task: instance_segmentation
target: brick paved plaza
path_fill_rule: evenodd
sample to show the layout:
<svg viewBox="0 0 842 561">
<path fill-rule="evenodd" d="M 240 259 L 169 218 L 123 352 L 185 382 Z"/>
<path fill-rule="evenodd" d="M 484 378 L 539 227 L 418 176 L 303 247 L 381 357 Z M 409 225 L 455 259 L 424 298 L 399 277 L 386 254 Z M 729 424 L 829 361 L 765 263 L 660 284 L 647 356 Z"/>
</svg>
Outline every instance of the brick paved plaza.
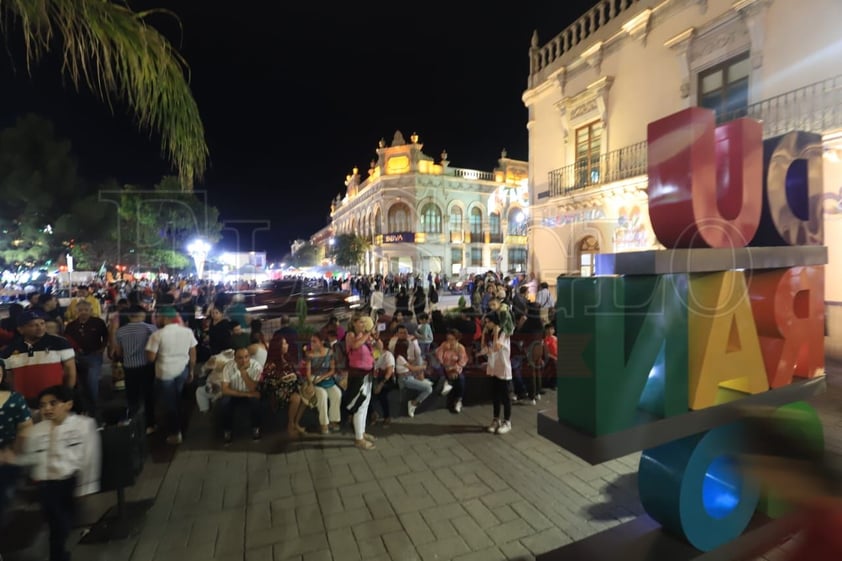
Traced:
<svg viewBox="0 0 842 561">
<path fill-rule="evenodd" d="M 208 418 L 193 412 L 184 444 L 174 453 L 156 437 L 151 440 L 151 455 L 137 484 L 127 492 L 127 500 L 154 499 L 154 504 L 130 538 L 103 544 L 78 544 L 73 549 L 74 560 L 188 561 L 197 560 L 263 561 L 292 559 L 309 561 L 454 560 L 465 561 L 524 560 L 630 519 L 641 513 L 636 493 L 637 454 L 591 467 L 536 434 L 536 412 L 539 406 L 515 405 L 512 433 L 504 436 L 491 435 L 480 429 L 490 420 L 490 406 L 467 407 L 460 416 L 441 410 L 396 419 L 391 428 L 376 430 L 378 449 L 366 453 L 353 447 L 350 434 L 311 437 L 290 443 L 277 428 L 268 430 L 261 443 L 252 443 L 245 431 L 226 449 Z M 842 451 L 842 416 L 837 405 L 842 394 L 842 375 L 829 374 L 829 392 L 815 400 L 824 418 L 829 448 Z M 84 516 L 91 523 L 116 502 L 114 492 L 85 499 Z M 7 556 L 7 560 L 43 559 L 39 544 Z M 781 558 L 782 549 L 766 554 L 770 561 Z M 543 405 L 549 404 L 555 395 L 549 392 Z"/>
</svg>

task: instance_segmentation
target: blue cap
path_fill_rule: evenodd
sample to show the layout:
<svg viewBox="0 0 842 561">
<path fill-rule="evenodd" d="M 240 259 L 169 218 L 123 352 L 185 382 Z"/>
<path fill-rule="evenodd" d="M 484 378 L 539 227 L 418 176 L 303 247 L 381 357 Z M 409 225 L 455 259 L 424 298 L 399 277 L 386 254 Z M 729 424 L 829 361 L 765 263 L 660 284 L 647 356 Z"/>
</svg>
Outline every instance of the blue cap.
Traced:
<svg viewBox="0 0 842 561">
<path fill-rule="evenodd" d="M 45 314 L 38 310 L 26 310 L 19 314 L 16 321 L 18 327 L 24 326 L 36 319 L 46 319 Z"/>
</svg>

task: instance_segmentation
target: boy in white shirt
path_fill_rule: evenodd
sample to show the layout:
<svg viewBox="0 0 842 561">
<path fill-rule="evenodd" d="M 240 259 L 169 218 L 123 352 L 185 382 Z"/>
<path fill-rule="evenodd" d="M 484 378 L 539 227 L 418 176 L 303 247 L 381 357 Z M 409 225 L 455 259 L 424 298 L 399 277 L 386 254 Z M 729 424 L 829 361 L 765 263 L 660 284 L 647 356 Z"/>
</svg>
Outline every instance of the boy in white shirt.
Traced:
<svg viewBox="0 0 842 561">
<path fill-rule="evenodd" d="M 73 402 L 71 389 L 58 384 L 40 391 L 38 399 L 42 420 L 26 432 L 24 439 L 25 461 L 33 465 L 31 476 L 38 484 L 42 506 L 49 526 L 50 561 L 69 561 L 70 555 L 66 548 L 66 542 L 72 527 L 75 514 L 75 497 L 99 492 L 101 463 L 101 439 L 94 419 L 72 413 Z"/>
</svg>

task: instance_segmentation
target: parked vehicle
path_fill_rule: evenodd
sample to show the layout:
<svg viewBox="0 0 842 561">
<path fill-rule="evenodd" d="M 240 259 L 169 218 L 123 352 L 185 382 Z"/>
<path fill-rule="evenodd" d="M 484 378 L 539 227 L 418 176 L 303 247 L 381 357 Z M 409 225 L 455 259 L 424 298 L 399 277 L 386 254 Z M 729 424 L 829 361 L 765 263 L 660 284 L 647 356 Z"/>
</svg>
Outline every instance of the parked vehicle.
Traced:
<svg viewBox="0 0 842 561">
<path fill-rule="evenodd" d="M 309 315 L 335 315 L 341 318 L 348 316 L 354 310 L 360 308 L 361 304 L 359 297 L 350 293 L 325 290 L 322 284 L 308 283 L 302 279 L 283 279 L 279 280 L 268 281 L 255 290 L 238 291 L 230 294 L 242 296 L 247 312 L 256 317 L 269 318 L 277 317 L 281 315 L 295 315 L 297 311 L 297 304 L 300 298 L 306 299 Z"/>
</svg>

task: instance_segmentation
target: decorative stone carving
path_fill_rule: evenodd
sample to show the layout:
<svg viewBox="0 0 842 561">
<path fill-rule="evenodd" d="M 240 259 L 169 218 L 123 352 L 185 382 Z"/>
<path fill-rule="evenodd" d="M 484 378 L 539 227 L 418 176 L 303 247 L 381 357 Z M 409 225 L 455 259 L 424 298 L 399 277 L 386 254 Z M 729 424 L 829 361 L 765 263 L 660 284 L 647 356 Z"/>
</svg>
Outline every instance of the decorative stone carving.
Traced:
<svg viewBox="0 0 842 561">
<path fill-rule="evenodd" d="M 697 30 L 692 42 L 690 50 L 690 73 L 698 72 L 754 49 L 747 24 L 737 11 L 726 12 L 703 28 Z"/>
<path fill-rule="evenodd" d="M 396 130 L 391 144 L 392 147 L 398 146 L 402 146 L 406 144 L 405 140 L 400 130 Z"/>
<path fill-rule="evenodd" d="M 765 46 L 765 36 L 768 10 L 773 0 L 739 0 L 733 4 L 734 10 L 738 12 L 745 24 L 750 41 L 752 55 L 751 56 L 752 69 L 756 70 L 762 67 L 763 61 L 763 53 Z"/>
<path fill-rule="evenodd" d="M 601 64 L 603 56 L 603 42 L 600 41 L 596 43 L 581 54 L 580 58 L 586 62 L 589 66 L 593 68 L 600 74 Z"/>
<path fill-rule="evenodd" d="M 555 76 L 560 91 L 561 97 L 564 97 L 567 80 L 567 72 L 566 67 L 562 67 L 559 71 Z"/>
<path fill-rule="evenodd" d="M 682 99 L 687 98 L 690 93 L 690 58 L 689 54 L 691 45 L 695 34 L 695 28 L 691 27 L 683 32 L 671 38 L 664 43 L 664 46 L 674 51 L 678 59 L 681 79 L 680 94 Z"/>
<path fill-rule="evenodd" d="M 623 24 L 622 28 L 631 38 L 640 40 L 645 45 L 650 26 L 652 10 L 647 8 L 639 14 Z"/>
</svg>

